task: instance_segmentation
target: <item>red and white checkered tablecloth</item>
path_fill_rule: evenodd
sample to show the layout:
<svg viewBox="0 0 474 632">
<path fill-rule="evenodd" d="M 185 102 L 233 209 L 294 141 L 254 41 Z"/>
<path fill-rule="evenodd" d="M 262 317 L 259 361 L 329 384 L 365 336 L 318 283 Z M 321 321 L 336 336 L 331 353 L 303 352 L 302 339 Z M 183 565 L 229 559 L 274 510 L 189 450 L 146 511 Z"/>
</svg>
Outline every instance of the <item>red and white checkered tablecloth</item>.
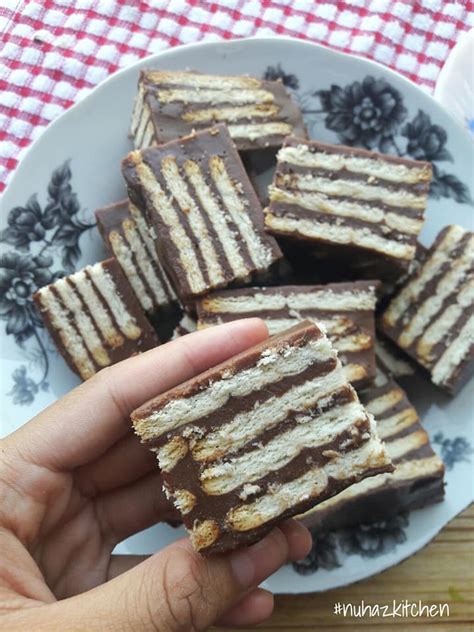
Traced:
<svg viewBox="0 0 474 632">
<path fill-rule="evenodd" d="M 172 46 L 192 42 L 279 34 L 297 37 L 321 43 L 341 51 L 356 53 L 381 62 L 400 72 L 429 91 L 433 89 L 440 69 L 460 35 L 474 25 L 474 0 L 222 0 L 214 2 L 201 0 L 0 0 L 0 192 L 4 188 L 24 149 L 38 136 L 46 125 L 88 92 L 111 73 L 145 56 Z"/>
</svg>

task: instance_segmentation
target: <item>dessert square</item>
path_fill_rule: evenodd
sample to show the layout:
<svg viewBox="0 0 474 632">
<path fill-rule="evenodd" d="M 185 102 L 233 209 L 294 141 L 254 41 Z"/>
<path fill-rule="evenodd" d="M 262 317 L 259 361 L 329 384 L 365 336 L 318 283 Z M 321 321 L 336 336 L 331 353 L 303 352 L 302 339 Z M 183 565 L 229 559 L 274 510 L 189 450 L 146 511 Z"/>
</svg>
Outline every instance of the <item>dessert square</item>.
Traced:
<svg viewBox="0 0 474 632">
<path fill-rule="evenodd" d="M 113 258 L 89 266 L 38 290 L 33 297 L 37 309 L 59 351 L 71 369 L 84 380 L 91 377 L 101 369 L 141 352 L 154 347 L 160 343 L 157 336 L 146 318 L 117 261 Z"/>
<path fill-rule="evenodd" d="M 354 389 L 347 381 L 335 351 L 323 332 L 315 324 L 305 321 L 283 333 L 275 336 L 151 400 L 131 414 L 135 432 L 157 455 L 167 493 L 181 513 L 195 549 L 205 555 L 221 552 L 257 541 L 282 520 L 305 511 L 365 477 L 392 470 L 392 466 L 376 433 L 375 422 L 360 403 Z"/>
<path fill-rule="evenodd" d="M 227 76 L 202 74 L 195 72 L 167 71 L 142 71 L 139 78 L 138 91 L 132 116 L 131 133 L 136 149 L 143 149 L 153 144 L 161 144 L 189 134 L 195 130 L 207 128 L 219 123 L 225 123 L 239 151 L 281 146 L 285 137 L 290 134 L 306 136 L 302 115 L 299 107 L 291 98 L 282 82 L 265 80 L 247 76 Z"/>
<path fill-rule="evenodd" d="M 161 313 L 177 306 L 177 297 L 157 256 L 154 239 L 150 231 L 150 226 L 137 206 L 127 200 L 123 201 L 95 210 L 97 224 L 107 250 L 116 258 L 123 272 L 127 278 L 141 306 L 151 320 L 156 321 Z"/>
<path fill-rule="evenodd" d="M 308 286 L 286 286 L 259 288 L 250 288 L 215 292 L 199 300 L 196 304 L 199 328 L 246 317 L 259 317 L 264 320 L 271 335 L 282 332 L 302 320 L 308 319 L 323 327 L 336 350 L 342 363 L 346 377 L 354 386 L 358 388 L 371 384 L 375 375 L 375 355 L 374 351 L 375 335 L 374 313 L 376 302 L 377 281 L 360 281 L 356 282 Z"/>
<path fill-rule="evenodd" d="M 440 232 L 422 263 L 397 294 L 391 300 L 380 319 L 380 329 L 404 351 L 428 371 L 434 384 L 453 395 L 472 374 L 474 365 L 474 234 L 457 225 L 449 225 Z"/>
<path fill-rule="evenodd" d="M 123 163 L 123 174 L 127 183 L 132 201 L 140 207 L 146 207 L 147 216 L 156 228 L 158 253 L 178 295 L 183 303 L 188 303 L 212 290 L 237 282 L 247 282 L 254 272 L 266 272 L 282 255 L 275 239 L 264 232 L 262 209 L 242 165 L 240 158 L 225 126 L 221 125 L 163 145 L 130 153 Z"/>
<path fill-rule="evenodd" d="M 416 411 L 399 385 L 379 370 L 377 376 L 375 385 L 360 395 L 361 402 L 376 419 L 378 435 L 383 442 L 395 468 L 393 472 L 387 472 L 364 480 L 344 490 L 339 494 L 318 505 L 300 517 L 303 523 L 319 532 L 332 530 L 360 524 L 367 524 L 388 519 L 397 514 L 441 501 L 444 496 L 444 464 L 431 448 L 429 437 L 421 425 Z"/>
<path fill-rule="evenodd" d="M 269 190 L 270 203 L 265 212 L 265 225 L 272 234 L 305 241 L 325 258 L 331 256 L 364 263 L 362 273 L 369 266 L 368 275 L 372 277 L 375 270 L 387 277 L 391 274 L 397 276 L 407 271 L 415 255 L 417 238 L 424 221 L 424 214 L 432 171 L 431 163 L 409 160 L 356 148 L 321 143 L 292 137 L 287 139 L 278 153 L 278 161 L 273 183 Z"/>
</svg>

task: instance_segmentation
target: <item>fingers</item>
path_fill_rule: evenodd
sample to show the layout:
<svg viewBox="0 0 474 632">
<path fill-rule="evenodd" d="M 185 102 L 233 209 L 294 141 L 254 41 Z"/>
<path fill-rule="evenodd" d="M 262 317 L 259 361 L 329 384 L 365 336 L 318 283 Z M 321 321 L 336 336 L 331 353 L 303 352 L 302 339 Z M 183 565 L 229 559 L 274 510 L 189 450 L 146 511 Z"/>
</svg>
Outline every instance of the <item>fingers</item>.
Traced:
<svg viewBox="0 0 474 632">
<path fill-rule="evenodd" d="M 151 555 L 125 555 L 115 554 L 110 556 L 110 561 L 106 577 L 107 581 L 112 579 L 133 568 L 148 559 Z"/>
<path fill-rule="evenodd" d="M 297 527 L 286 525 L 282 528 L 278 528 L 257 544 L 230 554 L 205 558 L 193 551 L 188 540 L 181 540 L 99 587 L 73 598 L 59 602 L 48 612 L 50 629 L 54 629 L 62 617 L 67 616 L 68 629 L 94 629 L 94 624 L 106 620 L 111 629 L 138 629 L 144 632 L 154 632 L 158 629 L 173 632 L 206 629 L 217 621 L 230 625 L 254 624 L 261 621 L 272 612 L 271 598 L 263 591 L 254 592 L 258 585 L 301 550 L 302 537 Z"/>
<path fill-rule="evenodd" d="M 266 590 L 257 587 L 245 596 L 216 622 L 218 625 L 226 627 L 245 626 L 254 626 L 260 624 L 271 616 L 274 606 L 274 599 L 272 593 Z"/>
<path fill-rule="evenodd" d="M 104 539 L 113 545 L 138 532 L 160 521 L 180 521 L 180 514 L 166 498 L 162 490 L 163 483 L 161 476 L 157 470 L 128 485 L 97 497 L 93 501 Z"/>
<path fill-rule="evenodd" d="M 34 462 L 59 471 L 72 469 L 97 458 L 122 436 L 129 431 L 129 415 L 132 410 L 150 398 L 180 383 L 265 339 L 268 335 L 266 327 L 261 319 L 247 319 L 218 326 L 188 335 L 103 370 L 67 395 L 13 434 L 10 439 L 22 446 L 22 453 Z"/>
<path fill-rule="evenodd" d="M 157 471 L 158 465 L 156 455 L 140 442 L 138 438 L 133 432 L 129 432 L 101 456 L 92 462 L 78 468 L 74 471 L 75 482 L 82 494 L 89 497 L 118 488 L 134 481 L 153 471 Z"/>
<path fill-rule="evenodd" d="M 309 553 L 312 547 L 312 538 L 310 532 L 306 527 L 296 520 L 291 519 L 279 526 L 287 539 L 289 551 L 289 561 L 293 562 L 304 559 Z"/>
</svg>

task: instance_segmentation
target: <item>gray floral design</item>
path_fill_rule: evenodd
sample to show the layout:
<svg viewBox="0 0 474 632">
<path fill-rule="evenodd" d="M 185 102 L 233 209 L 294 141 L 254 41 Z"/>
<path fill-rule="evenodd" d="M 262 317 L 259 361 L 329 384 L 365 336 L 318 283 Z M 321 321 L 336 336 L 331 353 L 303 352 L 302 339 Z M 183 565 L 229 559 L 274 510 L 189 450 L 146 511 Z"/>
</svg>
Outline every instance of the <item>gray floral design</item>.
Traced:
<svg viewBox="0 0 474 632">
<path fill-rule="evenodd" d="M 281 64 L 277 64 L 276 66 L 269 66 L 264 73 L 263 78 L 267 80 L 281 80 L 284 85 L 289 88 L 296 91 L 299 87 L 299 81 L 296 75 L 289 73 L 285 73 L 282 68 Z"/>
<path fill-rule="evenodd" d="M 39 390 L 49 388 L 47 377 L 49 369 L 48 356 L 40 334 L 43 323 L 33 304 L 32 296 L 37 289 L 54 281 L 74 269 L 74 265 L 81 253 L 79 241 L 83 233 L 95 225 L 84 221 L 77 197 L 72 188 L 70 162 L 66 162 L 53 172 L 48 187 L 48 198 L 44 209 L 39 203 L 36 195 L 31 196 L 25 205 L 12 208 L 8 213 L 7 226 L 0 234 L 0 242 L 16 248 L 0 254 L 0 320 L 5 321 L 6 334 L 14 337 L 16 343 L 24 349 L 26 354 L 33 358 L 33 364 L 41 364 L 43 376 L 37 381 L 30 376 L 26 365 L 19 366 L 12 375 L 13 385 L 9 393 L 15 404 L 26 405 L 31 404 Z M 36 342 L 36 350 L 25 349 L 26 341 L 33 337 Z M 55 259 L 60 259 L 62 269 L 56 269 Z"/>
<path fill-rule="evenodd" d="M 295 571 L 302 575 L 306 575 L 314 573 L 319 569 L 331 570 L 340 566 L 340 564 L 337 553 L 337 539 L 336 534 L 331 532 L 327 533 L 320 533 L 315 530 L 312 533 L 313 544 L 310 553 L 303 560 L 293 563 L 293 567 Z"/>
<path fill-rule="evenodd" d="M 397 545 L 406 541 L 406 535 L 405 531 L 409 523 L 407 514 L 400 514 L 391 519 L 367 525 L 359 525 L 353 528 L 345 529 L 340 532 L 340 544 L 343 551 L 348 554 L 357 554 L 363 557 L 373 558 L 381 555 L 393 550 Z"/>
<path fill-rule="evenodd" d="M 325 113 L 325 126 L 336 133 L 340 141 L 345 144 L 362 146 L 371 149 L 377 148 L 383 151 L 390 151 L 393 145 L 393 137 L 401 123 L 406 119 L 407 111 L 400 93 L 383 79 L 377 79 L 368 75 L 361 83 L 357 81 L 344 87 L 333 84 L 329 90 L 321 90 L 314 93 L 320 100 L 322 108 Z"/>
<path fill-rule="evenodd" d="M 294 90 L 294 94 L 300 104 L 309 130 L 312 136 L 316 136 L 321 123 L 335 134 L 339 142 L 351 146 L 356 146 L 413 159 L 430 161 L 433 166 L 433 178 L 429 195 L 435 199 L 450 198 L 460 203 L 473 204 L 469 187 L 453 174 L 445 171 L 440 167 L 439 162 L 453 162 L 452 153 L 447 149 L 448 137 L 446 130 L 431 120 L 430 116 L 423 110 L 419 110 L 413 118 L 409 118 L 409 114 L 401 92 L 384 79 L 368 75 L 361 81 L 355 81 L 344 86 L 333 84 L 324 90 L 310 90 L 303 93 L 296 92 L 299 83 L 297 77 L 285 72 L 281 64 L 267 68 L 264 74 L 265 78 L 281 78 L 283 82 Z"/>
<path fill-rule="evenodd" d="M 341 555 L 358 555 L 364 558 L 375 558 L 393 550 L 407 539 L 406 530 L 409 524 L 408 514 L 400 514 L 387 520 L 375 523 L 358 525 L 330 532 L 321 532 L 316 529 L 312 531 L 313 545 L 311 551 L 305 559 L 293 564 L 294 571 L 302 575 L 309 575 L 321 569 L 330 570 L 342 566 Z"/>
<path fill-rule="evenodd" d="M 471 456 L 474 452 L 473 448 L 466 437 L 459 436 L 454 438 L 445 438 L 443 432 L 437 432 L 432 439 L 432 443 L 440 446 L 441 457 L 447 470 L 452 470 L 455 464 L 459 462 L 471 462 Z"/>
<path fill-rule="evenodd" d="M 35 396 L 41 388 L 43 390 L 49 390 L 49 384 L 44 377 L 40 382 L 35 382 L 27 373 L 27 368 L 24 364 L 15 369 L 12 375 L 13 381 L 14 383 L 12 389 L 8 393 L 13 399 L 13 403 L 19 405 L 29 405 L 33 403 Z M 45 373 L 47 374 L 47 369 Z"/>
<path fill-rule="evenodd" d="M 453 162 L 452 156 L 445 146 L 447 141 L 447 134 L 445 130 L 439 126 L 432 124 L 429 116 L 420 109 L 414 119 L 403 127 L 401 131 L 401 135 L 407 138 L 407 153 L 415 159 L 432 161 L 447 160 Z"/>
</svg>

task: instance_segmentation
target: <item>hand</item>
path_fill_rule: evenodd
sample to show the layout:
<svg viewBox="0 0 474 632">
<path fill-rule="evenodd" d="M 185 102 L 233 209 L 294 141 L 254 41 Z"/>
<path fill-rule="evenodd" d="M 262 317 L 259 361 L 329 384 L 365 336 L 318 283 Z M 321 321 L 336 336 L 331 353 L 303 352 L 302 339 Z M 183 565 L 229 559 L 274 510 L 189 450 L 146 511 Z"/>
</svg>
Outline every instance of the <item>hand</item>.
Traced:
<svg viewBox="0 0 474 632">
<path fill-rule="evenodd" d="M 0 628 L 9 631 L 86 631 L 104 630 L 177 631 L 202 630 L 216 622 L 232 626 L 257 624 L 269 616 L 273 607 L 272 595 L 256 586 L 286 562 L 306 556 L 311 540 L 306 529 L 293 520 L 286 523 L 255 545 L 226 555 L 203 558 L 192 550 L 188 539 L 182 539 L 150 557 L 112 555 L 112 551 L 118 542 L 158 521 L 176 518 L 175 509 L 165 500 L 155 457 L 141 444 L 130 428 L 129 413 L 144 401 L 268 337 L 262 320 L 249 319 L 194 333 L 104 370 L 0 442 Z"/>
</svg>

